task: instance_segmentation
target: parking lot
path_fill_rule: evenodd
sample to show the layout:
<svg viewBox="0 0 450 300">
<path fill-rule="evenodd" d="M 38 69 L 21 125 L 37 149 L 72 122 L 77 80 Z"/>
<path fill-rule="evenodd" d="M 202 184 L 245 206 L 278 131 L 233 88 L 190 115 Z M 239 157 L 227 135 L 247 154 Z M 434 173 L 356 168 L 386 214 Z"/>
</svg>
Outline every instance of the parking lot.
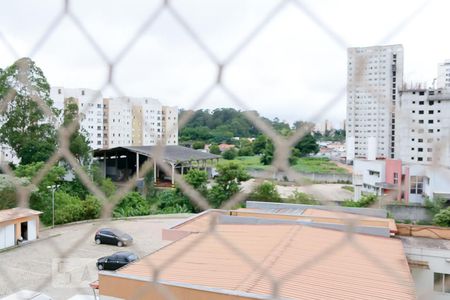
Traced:
<svg viewBox="0 0 450 300">
<path fill-rule="evenodd" d="M 175 218 L 159 218 L 146 218 L 111 221 L 107 223 L 100 221 L 63 226 L 41 231 L 40 240 L 0 253 L 0 297 L 4 296 L 23 289 L 40 291 L 50 296 L 54 299 L 66 299 L 77 294 L 93 294 L 88 284 L 97 279 L 96 259 L 100 257 L 110 255 L 115 252 L 124 250 L 131 251 L 139 256 L 143 256 L 152 252 L 169 243 L 161 240 L 161 229 L 170 227 L 181 221 L 185 217 Z M 121 248 L 109 245 L 95 245 L 94 238 L 96 230 L 104 227 L 116 228 L 131 235 L 134 240 L 133 245 Z"/>
</svg>

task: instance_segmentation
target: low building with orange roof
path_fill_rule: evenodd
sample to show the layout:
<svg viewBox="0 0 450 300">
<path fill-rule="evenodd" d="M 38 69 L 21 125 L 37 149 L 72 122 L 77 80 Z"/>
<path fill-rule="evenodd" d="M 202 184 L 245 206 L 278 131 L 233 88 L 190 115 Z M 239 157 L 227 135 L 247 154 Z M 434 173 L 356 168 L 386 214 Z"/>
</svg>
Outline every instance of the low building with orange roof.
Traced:
<svg viewBox="0 0 450 300">
<path fill-rule="evenodd" d="M 145 257 L 114 272 L 100 272 L 99 279 L 100 295 L 129 299 L 166 299 L 168 295 L 176 299 L 267 299 L 273 296 L 279 299 L 416 299 L 414 285 L 403 249 L 401 241 L 393 238 L 353 233 L 350 238 L 347 232 L 293 224 L 215 224 L 212 231 L 192 233 Z"/>
</svg>

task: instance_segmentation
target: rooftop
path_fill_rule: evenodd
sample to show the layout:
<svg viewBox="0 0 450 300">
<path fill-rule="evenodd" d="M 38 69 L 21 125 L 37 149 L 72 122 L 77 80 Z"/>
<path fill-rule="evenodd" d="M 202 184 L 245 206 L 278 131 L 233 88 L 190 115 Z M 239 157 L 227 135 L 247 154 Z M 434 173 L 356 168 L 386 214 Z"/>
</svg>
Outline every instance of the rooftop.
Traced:
<svg viewBox="0 0 450 300">
<path fill-rule="evenodd" d="M 272 282 L 266 277 L 265 272 L 270 273 L 273 279 L 283 283 L 279 288 L 279 296 L 283 298 L 308 299 L 372 299 L 376 298 L 389 299 L 415 299 L 414 286 L 400 240 L 359 234 L 354 234 L 351 241 L 347 239 L 347 233 L 343 232 L 300 225 L 266 225 L 218 224 L 214 234 L 204 232 L 191 234 L 113 273 L 104 273 L 102 276 L 138 278 L 145 281 L 152 280 L 153 271 L 170 262 L 159 272 L 159 280 L 168 282 L 192 285 L 199 289 L 220 289 L 219 293 L 225 294 L 239 292 L 267 296 L 272 294 Z M 232 244 L 252 260 L 252 265 L 223 242 Z M 325 250 L 325 256 L 317 258 Z M 185 252 L 190 245 L 196 245 Z M 390 270 L 386 270 L 385 266 L 389 266 Z M 361 248 L 355 248 L 356 243 Z"/>
<path fill-rule="evenodd" d="M 220 158 L 220 156 L 204 152 L 190 148 L 176 145 L 169 145 L 167 146 L 126 146 L 107 149 L 99 149 L 94 151 L 94 157 L 103 157 L 104 155 L 108 156 L 123 155 L 127 154 L 130 152 L 137 153 L 148 157 L 152 157 L 156 155 L 161 151 L 161 156 L 162 154 L 164 160 L 173 163 L 193 161 L 203 160 L 216 159 Z"/>
<path fill-rule="evenodd" d="M 42 214 L 42 212 L 34 210 L 27 208 L 18 207 L 4 210 L 0 210 L 0 223 L 9 221 L 21 218 L 37 215 Z"/>
</svg>

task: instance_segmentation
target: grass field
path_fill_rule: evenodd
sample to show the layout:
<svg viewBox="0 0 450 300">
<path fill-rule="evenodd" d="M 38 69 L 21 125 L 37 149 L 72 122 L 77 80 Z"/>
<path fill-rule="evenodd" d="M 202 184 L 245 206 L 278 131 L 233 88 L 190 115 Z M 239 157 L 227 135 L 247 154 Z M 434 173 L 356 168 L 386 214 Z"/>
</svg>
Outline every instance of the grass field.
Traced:
<svg viewBox="0 0 450 300">
<path fill-rule="evenodd" d="M 334 173 L 343 174 L 348 173 L 347 170 L 337 166 L 334 162 L 326 158 L 306 158 L 300 158 L 297 160 L 297 164 L 292 167 L 295 171 L 307 173 L 327 173 L 329 174 Z M 230 161 L 232 161 L 241 164 L 245 169 L 250 170 L 265 170 L 270 167 L 262 164 L 259 156 L 242 156 Z M 225 162 L 228 160 L 221 159 L 221 162 Z"/>
<path fill-rule="evenodd" d="M 299 172 L 310 173 L 325 173 L 332 174 L 330 173 L 345 174 L 349 172 L 347 170 L 338 166 L 332 161 L 326 158 L 317 158 L 307 157 L 305 158 L 299 158 L 296 165 L 293 166 L 293 169 Z"/>
</svg>

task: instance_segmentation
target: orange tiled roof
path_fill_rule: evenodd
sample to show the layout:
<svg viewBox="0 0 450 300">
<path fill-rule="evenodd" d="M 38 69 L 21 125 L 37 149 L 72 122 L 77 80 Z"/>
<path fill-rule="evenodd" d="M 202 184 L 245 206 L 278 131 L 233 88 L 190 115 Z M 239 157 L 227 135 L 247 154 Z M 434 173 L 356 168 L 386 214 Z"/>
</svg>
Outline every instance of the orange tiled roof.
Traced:
<svg viewBox="0 0 450 300">
<path fill-rule="evenodd" d="M 352 234 L 352 240 L 348 240 L 345 232 L 310 227 L 299 225 L 234 225 L 219 225 L 215 228 L 220 239 L 208 233 L 191 234 L 117 271 L 118 275 L 131 275 L 140 277 L 151 278 L 153 271 L 151 265 L 157 268 L 170 261 L 169 265 L 161 270 L 159 279 L 186 284 L 265 295 L 271 295 L 272 291 L 271 281 L 244 259 L 220 241 L 227 241 L 246 254 L 255 264 L 271 273 L 273 278 L 282 282 L 279 292 L 279 297 L 302 299 L 415 299 L 414 286 L 403 249 L 401 241 L 396 239 L 356 234 Z M 324 257 L 315 258 L 326 249 L 330 249 Z M 362 250 L 353 247 L 354 243 L 363 246 Z M 188 250 L 184 251 L 189 245 L 195 245 Z M 296 270 L 291 276 L 283 277 Z M 343 241 L 343 247 L 336 246 Z"/>
</svg>

